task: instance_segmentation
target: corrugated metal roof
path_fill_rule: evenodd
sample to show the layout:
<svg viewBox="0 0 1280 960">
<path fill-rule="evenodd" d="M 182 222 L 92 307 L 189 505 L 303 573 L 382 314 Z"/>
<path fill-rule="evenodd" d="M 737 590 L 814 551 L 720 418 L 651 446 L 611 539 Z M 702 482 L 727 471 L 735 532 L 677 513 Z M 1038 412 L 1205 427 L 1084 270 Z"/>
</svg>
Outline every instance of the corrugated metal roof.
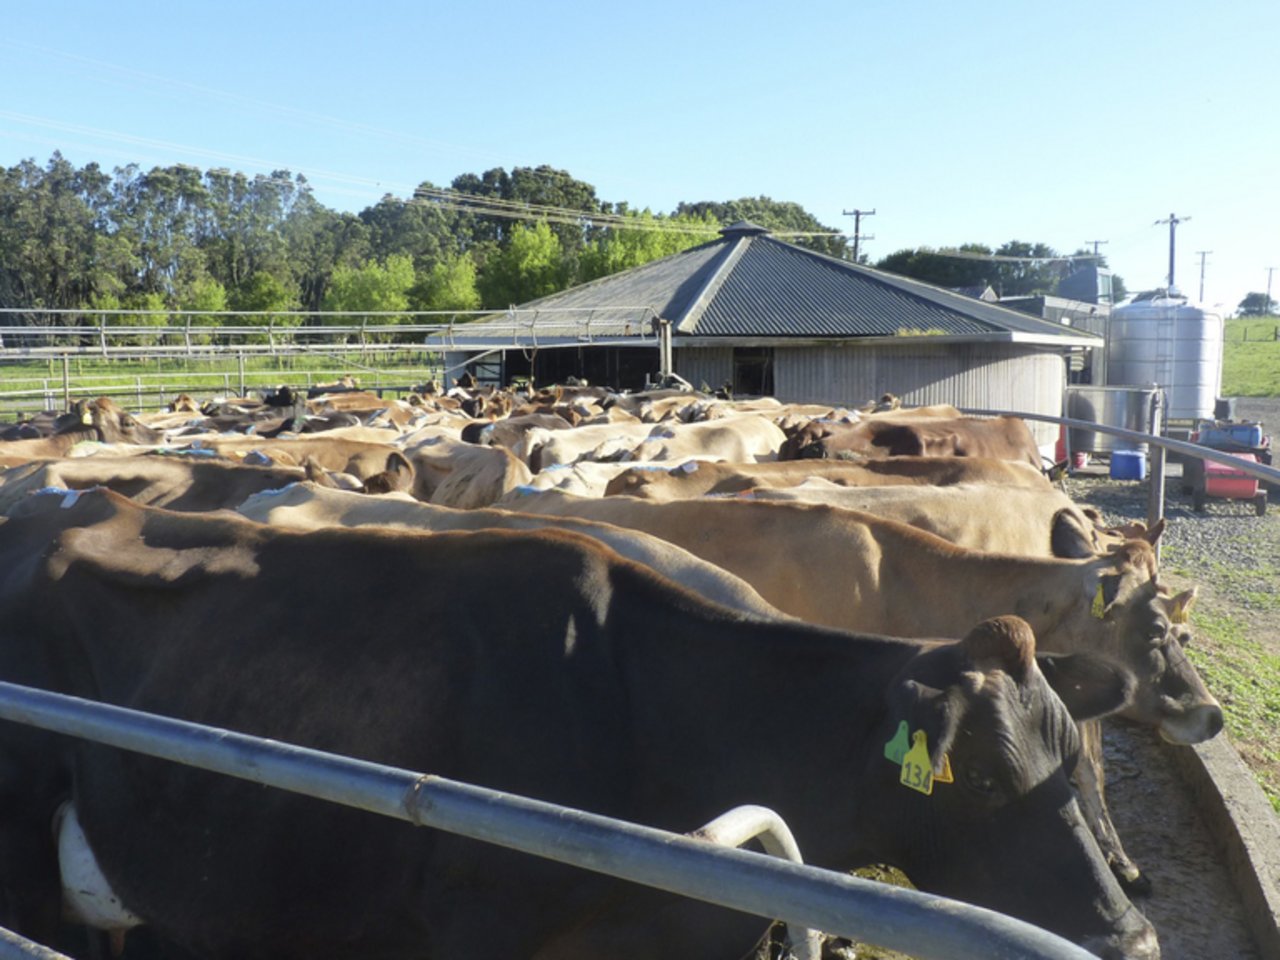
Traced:
<svg viewBox="0 0 1280 960">
<path fill-rule="evenodd" d="M 757 225 L 743 221 L 721 230 L 722 238 L 686 251 L 525 304 L 502 315 L 457 327 L 452 340 L 480 344 L 512 339 L 513 321 L 522 322 L 542 342 L 563 338 L 584 341 L 609 333 L 615 336 L 644 335 L 655 316 L 671 320 L 677 338 L 843 338 L 933 336 L 991 338 L 1014 333 L 1044 341 L 1079 341 L 1081 332 L 933 286 L 831 257 L 779 240 Z M 585 321 L 589 321 L 590 337 L 582 336 Z"/>
</svg>

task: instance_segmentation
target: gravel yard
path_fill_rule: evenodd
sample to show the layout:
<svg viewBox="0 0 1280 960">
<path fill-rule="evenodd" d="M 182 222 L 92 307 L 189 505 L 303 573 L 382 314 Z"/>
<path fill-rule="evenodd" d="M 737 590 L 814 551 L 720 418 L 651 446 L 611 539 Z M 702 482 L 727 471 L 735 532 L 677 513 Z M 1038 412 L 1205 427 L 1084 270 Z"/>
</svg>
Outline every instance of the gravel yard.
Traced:
<svg viewBox="0 0 1280 960">
<path fill-rule="evenodd" d="M 1180 470 L 1174 464 L 1166 481 L 1167 530 L 1162 539 L 1162 570 L 1171 585 L 1180 589 L 1195 584 L 1200 590 L 1191 616 L 1196 638 L 1188 653 L 1227 712 L 1227 734 L 1259 779 L 1273 804 L 1280 811 L 1280 495 L 1273 493 L 1267 515 L 1258 518 L 1249 502 L 1210 500 L 1204 513 L 1194 511 L 1190 496 L 1182 492 Z M 1094 505 L 1112 520 L 1146 519 L 1148 484 L 1135 481 L 1115 481 L 1088 471 L 1065 479 L 1064 489 L 1077 502 Z M 1237 418 L 1261 419 L 1269 430 L 1280 434 L 1280 400 L 1261 401 L 1244 398 L 1237 401 Z"/>
</svg>

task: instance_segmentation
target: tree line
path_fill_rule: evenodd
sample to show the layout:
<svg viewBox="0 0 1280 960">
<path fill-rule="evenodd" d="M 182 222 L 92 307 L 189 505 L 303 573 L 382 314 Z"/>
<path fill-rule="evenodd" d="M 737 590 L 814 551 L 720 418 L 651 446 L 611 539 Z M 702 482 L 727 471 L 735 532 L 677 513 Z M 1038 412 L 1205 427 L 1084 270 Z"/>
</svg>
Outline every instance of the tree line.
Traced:
<svg viewBox="0 0 1280 960">
<path fill-rule="evenodd" d="M 280 326 L 320 311 L 444 311 L 460 315 L 519 304 L 716 239 L 718 228 L 743 218 L 778 232 L 827 234 L 796 238 L 794 242 L 839 258 L 849 258 L 849 243 L 797 204 L 764 197 L 681 203 L 668 215 L 601 199 L 593 186 L 549 165 L 461 174 L 445 190 L 425 181 L 410 199 L 388 196 L 357 213 L 332 210 L 316 200 L 305 177 L 287 170 L 258 175 L 178 164 L 144 170 L 135 164 L 106 171 L 94 162 L 78 168 L 56 152 L 43 167 L 30 159 L 0 171 L 0 306 L 95 312 L 141 311 L 118 321 L 129 325 L 169 323 L 168 310 L 212 318 L 224 311 L 254 312 Z M 875 266 L 946 287 L 991 285 L 1004 295 L 1052 292 L 1063 268 L 1057 264 L 959 259 L 924 248 L 893 253 Z M 968 253 L 1048 258 L 1058 256 L 1049 246 L 1013 241 L 993 251 L 976 243 L 960 248 Z M 79 322 L 73 314 L 27 314 L 3 321 L 43 325 Z"/>
<path fill-rule="evenodd" d="M 685 204 L 671 214 L 656 214 L 599 199 L 593 186 L 549 166 L 460 175 L 444 192 L 425 182 L 411 199 L 388 196 L 358 213 L 335 211 L 318 202 L 304 176 L 285 170 L 259 175 L 178 165 L 143 170 L 133 164 L 107 172 L 94 162 L 79 169 L 56 152 L 44 167 L 29 159 L 0 172 L 0 306 L 90 311 L 152 311 L 155 325 L 166 323 L 165 312 L 255 311 L 280 316 L 302 311 L 470 311 L 505 308 L 713 240 L 722 225 L 745 216 L 773 229 L 833 232 L 795 204 L 764 198 Z M 798 240 L 837 256 L 844 255 L 844 238 L 829 236 Z M 74 316 L 31 313 L 17 321 L 35 324 L 73 323 Z M 531 222 L 510 217 L 534 207 L 560 210 L 560 215 Z M 144 316 L 130 316 L 129 325 L 148 322 Z"/>
</svg>

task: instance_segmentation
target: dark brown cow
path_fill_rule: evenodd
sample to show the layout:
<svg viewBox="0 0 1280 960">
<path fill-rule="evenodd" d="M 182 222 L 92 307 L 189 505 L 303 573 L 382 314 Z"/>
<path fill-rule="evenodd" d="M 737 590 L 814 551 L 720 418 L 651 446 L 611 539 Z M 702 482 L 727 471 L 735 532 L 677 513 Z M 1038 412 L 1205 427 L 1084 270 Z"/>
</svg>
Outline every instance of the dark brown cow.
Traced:
<svg viewBox="0 0 1280 960">
<path fill-rule="evenodd" d="M 898 863 L 922 889 L 953 895 L 1039 923 L 1114 957 L 1154 960 L 1155 932 L 1120 892 L 1082 821 L 1066 779 L 1079 747 L 1074 723 L 1045 676 L 1085 715 L 1121 705 L 1129 679 L 1093 658 L 1036 659 L 1028 626 L 1014 617 L 981 624 L 960 644 L 860 636 L 791 622 L 750 620 L 705 600 L 587 540 L 567 533 L 410 534 L 368 530 L 285 533 L 225 515 L 199 516 L 138 507 L 105 491 L 63 509 L 56 498 L 35 498 L 0 524 L 0 676 L 154 712 L 246 731 L 683 832 L 744 801 L 767 804 L 785 817 L 810 861 L 842 869 L 873 860 Z M 61 822 L 77 824 L 123 906 L 178 947 L 214 958 L 507 957 L 740 957 L 757 938 L 763 921 L 692 903 L 659 902 L 635 927 L 619 929 L 638 893 L 622 882 L 464 839 L 98 746 L 70 747 L 47 734 L 0 726 L 1 922 L 29 934 L 61 907 L 57 861 L 46 825 L 63 796 L 73 799 Z M 905 760 L 895 746 L 904 728 L 926 751 L 916 778 L 954 771 L 928 795 L 901 785 Z M 494 569 L 519 570 L 494 603 Z M 776 709 L 780 697 L 804 709 Z"/>
</svg>

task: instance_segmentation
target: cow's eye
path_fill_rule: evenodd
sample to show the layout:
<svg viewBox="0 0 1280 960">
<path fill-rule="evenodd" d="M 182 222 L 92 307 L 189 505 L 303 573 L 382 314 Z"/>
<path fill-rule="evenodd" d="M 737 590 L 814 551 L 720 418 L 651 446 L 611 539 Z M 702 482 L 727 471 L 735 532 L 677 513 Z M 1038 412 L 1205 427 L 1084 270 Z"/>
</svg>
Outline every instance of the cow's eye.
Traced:
<svg viewBox="0 0 1280 960">
<path fill-rule="evenodd" d="M 995 795 L 997 791 L 997 786 L 994 778 L 979 770 L 971 768 L 965 772 L 964 783 L 968 788 L 985 797 L 990 797 Z"/>
</svg>

